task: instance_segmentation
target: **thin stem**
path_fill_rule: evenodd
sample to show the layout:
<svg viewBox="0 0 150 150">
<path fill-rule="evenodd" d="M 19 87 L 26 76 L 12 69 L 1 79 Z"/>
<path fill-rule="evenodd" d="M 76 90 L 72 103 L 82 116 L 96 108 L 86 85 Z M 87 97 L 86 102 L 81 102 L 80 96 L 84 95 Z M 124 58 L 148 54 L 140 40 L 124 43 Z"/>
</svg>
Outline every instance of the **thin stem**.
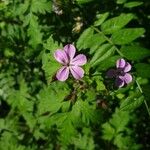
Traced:
<svg viewBox="0 0 150 150">
<path fill-rule="evenodd" d="M 113 45 L 118 54 L 123 57 L 124 56 L 116 46 L 103 32 L 96 28 L 97 27 L 92 26 L 93 29 L 97 32 L 103 35 L 104 38 L 112 45 Z"/>
<path fill-rule="evenodd" d="M 150 116 L 150 110 L 148 106 L 147 102 L 144 98 L 144 103 L 149 116 Z M 141 92 L 142 95 L 143 93 L 143 91 L 140 85 L 136 79 L 136 83 L 138 87 L 140 92 Z"/>
<path fill-rule="evenodd" d="M 144 103 L 146 108 L 149 115 L 150 117 L 150 110 L 148 106 L 147 102 L 144 98 Z"/>
</svg>

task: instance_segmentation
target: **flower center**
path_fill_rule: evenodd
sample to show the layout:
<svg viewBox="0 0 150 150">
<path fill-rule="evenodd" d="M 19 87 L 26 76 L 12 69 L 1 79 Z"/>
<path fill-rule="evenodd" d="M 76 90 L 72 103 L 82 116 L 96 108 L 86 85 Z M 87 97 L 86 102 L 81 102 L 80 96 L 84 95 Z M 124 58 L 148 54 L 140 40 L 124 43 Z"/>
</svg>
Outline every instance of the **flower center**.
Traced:
<svg viewBox="0 0 150 150">
<path fill-rule="evenodd" d="M 120 68 L 119 67 L 116 71 L 116 75 L 119 76 L 124 76 L 125 74 L 124 70 Z"/>
</svg>

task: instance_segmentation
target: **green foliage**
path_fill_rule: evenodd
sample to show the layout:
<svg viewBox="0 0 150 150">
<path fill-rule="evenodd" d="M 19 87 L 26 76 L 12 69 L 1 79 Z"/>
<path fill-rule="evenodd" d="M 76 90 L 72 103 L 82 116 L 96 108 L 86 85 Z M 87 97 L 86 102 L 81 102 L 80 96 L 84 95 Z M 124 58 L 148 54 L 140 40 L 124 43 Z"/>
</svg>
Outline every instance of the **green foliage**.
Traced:
<svg viewBox="0 0 150 150">
<path fill-rule="evenodd" d="M 128 0 L 117 0 L 117 4 L 122 4 L 126 2 Z"/>
<path fill-rule="evenodd" d="M 76 0 L 78 4 L 85 4 L 93 1 L 94 0 Z"/>
<path fill-rule="evenodd" d="M 29 21 L 29 27 L 27 32 L 29 37 L 30 37 L 29 44 L 29 45 L 33 45 L 31 46 L 35 47 L 42 42 L 42 35 L 39 29 L 40 28 L 38 24 L 38 17 L 37 17 L 31 13 L 32 14 L 28 14 L 29 16 L 28 15 L 29 19 L 28 17 Z"/>
<path fill-rule="evenodd" d="M 107 18 L 109 15 L 109 13 L 107 12 L 103 14 L 98 14 L 96 17 L 97 20 L 94 22 L 94 26 L 98 26 L 102 24 Z"/>
<path fill-rule="evenodd" d="M 18 145 L 16 137 L 11 134 L 8 132 L 4 132 L 4 134 L 2 136 L 2 141 L 0 141 L 0 146 L 2 150 L 9 150 L 7 149 L 12 150 L 14 149 L 19 150 L 25 150 L 26 148 L 26 147 L 22 145 Z"/>
<path fill-rule="evenodd" d="M 122 58 L 118 55 L 114 55 L 116 56 L 109 57 L 108 61 L 107 59 L 107 64 L 105 60 L 101 62 L 98 66 L 97 70 L 100 71 L 101 70 L 105 70 L 115 66 L 116 61 L 120 58 Z"/>
<path fill-rule="evenodd" d="M 129 44 L 131 42 L 144 34 L 145 30 L 142 28 L 137 28 L 131 29 L 132 28 L 128 29 L 124 29 L 117 31 L 113 34 L 111 38 L 113 39 L 111 40 L 115 43 L 114 44 L 122 45 L 125 44 Z"/>
<path fill-rule="evenodd" d="M 35 13 L 39 13 L 44 14 L 47 12 L 50 12 L 51 11 L 52 3 L 50 2 L 45 1 L 47 0 L 36 1 L 38 0 L 32 0 L 31 7 L 31 11 Z"/>
<path fill-rule="evenodd" d="M 79 50 L 88 48 L 88 43 L 91 39 L 91 35 L 92 36 L 94 32 L 93 28 L 89 28 L 85 30 L 81 35 L 77 42 L 77 47 Z"/>
<path fill-rule="evenodd" d="M 69 95 L 69 89 L 68 89 L 66 84 L 64 83 L 51 83 L 49 87 L 45 87 L 45 88 L 41 90 L 38 96 L 38 98 L 40 101 L 38 105 L 38 114 L 40 115 L 48 112 L 52 113 L 52 114 L 57 112 L 62 106 L 63 105 L 63 101 L 65 98 L 68 93 Z"/>
<path fill-rule="evenodd" d="M 43 52 L 42 57 L 42 62 L 43 66 L 42 67 L 45 72 L 46 77 L 48 82 L 50 82 L 53 78 L 56 73 L 56 72 L 60 66 L 60 65 L 54 58 L 54 51 L 59 48 L 60 48 L 57 42 L 55 44 L 54 42 L 52 38 L 53 37 L 50 37 L 46 40 L 48 41 L 44 44 L 44 48 L 47 50 L 49 50 L 48 52 L 44 51 L 46 52 Z"/>
<path fill-rule="evenodd" d="M 123 46 L 121 49 L 121 51 L 126 58 L 130 60 L 134 60 L 135 61 L 143 59 L 149 56 L 150 56 L 150 51 L 147 49 L 136 45 L 134 46 Z"/>
<path fill-rule="evenodd" d="M 133 14 L 121 14 L 120 16 L 112 18 L 113 19 L 110 19 L 102 24 L 101 28 L 104 33 L 109 34 L 110 34 L 122 28 L 132 20 L 134 16 Z"/>
<path fill-rule="evenodd" d="M 101 0 L 27 0 L 23 1 L 19 0 L 4 0 L 0 2 L 0 150 L 91 150 L 104 149 L 132 150 L 149 149 L 150 147 L 147 133 L 150 133 L 148 120 L 149 106 L 149 83 L 150 65 L 149 24 L 149 15 L 147 10 L 150 5 L 148 1 L 115 0 L 117 1 Z M 57 81 L 56 74 L 62 65 L 54 59 L 54 52 L 58 49 L 62 49 L 68 43 L 73 44 L 76 48 L 76 55 L 83 54 L 87 56 L 87 63 L 82 67 L 84 71 L 84 77 L 79 80 L 75 80 L 71 74 L 65 82 Z M 130 72 L 133 78 L 132 83 L 119 89 L 114 86 L 114 79 L 110 79 L 106 76 L 107 72 L 110 68 L 116 68 L 116 62 L 119 58 L 123 58 L 131 64 L 132 68 Z"/>
<path fill-rule="evenodd" d="M 83 131 L 83 135 L 81 134 L 78 135 L 76 139 L 75 137 L 73 140 L 73 142 L 78 149 L 84 149 L 91 150 L 95 149 L 94 141 L 92 137 L 92 133 L 88 128 L 84 128 Z"/>
<path fill-rule="evenodd" d="M 117 146 L 120 149 L 129 149 L 127 148 L 134 149 L 138 149 L 141 147 L 138 145 L 136 145 L 135 141 L 132 141 L 132 132 L 126 128 L 129 123 L 129 122 L 131 119 L 131 118 L 128 112 L 122 111 L 120 111 L 116 110 L 116 111 L 113 115 L 111 119 L 110 118 L 109 122 L 103 124 L 102 126 L 103 130 L 102 129 L 103 133 L 103 139 L 110 141 L 113 141 L 113 144 Z"/>
<path fill-rule="evenodd" d="M 144 97 L 140 94 L 142 93 L 137 92 L 135 93 L 130 94 L 130 96 L 121 103 L 120 108 L 122 110 L 129 110 L 133 111 L 133 110 L 141 105 L 144 99 Z"/>
<path fill-rule="evenodd" d="M 137 71 L 137 75 L 144 78 L 149 78 L 150 76 L 149 77 L 150 71 L 150 65 L 145 63 L 139 63 L 135 65 L 135 67 Z"/>
<path fill-rule="evenodd" d="M 109 123 L 106 123 L 102 126 L 104 130 L 103 132 L 105 132 L 105 130 L 106 130 L 107 134 L 106 134 L 104 134 L 103 138 L 107 140 L 109 140 L 113 139 L 114 135 L 115 137 L 117 133 L 118 134 L 126 129 L 123 129 L 127 127 L 126 126 L 128 123 L 130 119 L 129 114 L 126 112 L 122 112 L 117 110 L 114 114 L 113 113 L 112 119 L 109 120 Z M 113 133 L 112 134 L 110 137 L 108 136 L 107 133 L 108 135 L 109 134 L 109 130 Z M 110 130 L 114 130 L 114 132 L 113 132 Z M 107 125 L 108 127 L 108 132 L 107 129 Z M 112 128 L 112 129 L 109 128 L 113 127 Z M 106 135 L 107 135 L 106 137 L 105 135 Z"/>
<path fill-rule="evenodd" d="M 131 8 L 139 6 L 143 4 L 143 2 L 135 1 L 131 2 L 125 3 L 124 7 L 129 8 Z"/>
<path fill-rule="evenodd" d="M 112 48 L 110 44 L 104 44 L 106 45 L 102 45 L 99 50 L 98 48 L 97 51 L 91 60 L 91 63 L 93 66 L 101 62 L 102 61 L 103 61 L 108 58 L 110 57 L 108 56 L 110 56 L 114 53 L 115 49 L 112 45 Z"/>
</svg>

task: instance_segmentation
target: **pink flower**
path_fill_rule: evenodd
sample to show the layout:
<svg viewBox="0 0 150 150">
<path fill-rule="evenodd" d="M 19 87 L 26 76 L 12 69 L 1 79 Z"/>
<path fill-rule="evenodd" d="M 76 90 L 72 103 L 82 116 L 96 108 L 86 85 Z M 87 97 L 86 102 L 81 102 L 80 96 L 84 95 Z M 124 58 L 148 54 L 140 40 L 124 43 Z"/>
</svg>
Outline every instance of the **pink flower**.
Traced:
<svg viewBox="0 0 150 150">
<path fill-rule="evenodd" d="M 126 84 L 130 84 L 128 83 L 132 82 L 133 78 L 132 80 L 132 75 L 128 72 L 131 70 L 132 66 L 122 58 L 123 59 L 118 59 L 116 63 L 116 69 L 111 69 L 107 72 L 107 76 L 110 78 L 114 78 L 116 79 L 115 82 L 116 86 L 120 88 L 124 86 Z"/>
<path fill-rule="evenodd" d="M 86 56 L 82 54 L 80 54 L 76 56 L 75 57 L 76 50 L 74 46 L 75 45 L 69 44 L 67 44 L 64 48 L 63 50 L 59 49 L 55 51 L 54 56 L 57 61 L 63 65 L 58 71 L 56 75 L 57 79 L 61 81 L 64 81 L 69 77 L 69 73 L 71 73 L 75 79 L 81 79 L 84 75 L 84 70 L 79 66 L 84 66 L 82 65 L 86 64 L 87 60 Z"/>
</svg>

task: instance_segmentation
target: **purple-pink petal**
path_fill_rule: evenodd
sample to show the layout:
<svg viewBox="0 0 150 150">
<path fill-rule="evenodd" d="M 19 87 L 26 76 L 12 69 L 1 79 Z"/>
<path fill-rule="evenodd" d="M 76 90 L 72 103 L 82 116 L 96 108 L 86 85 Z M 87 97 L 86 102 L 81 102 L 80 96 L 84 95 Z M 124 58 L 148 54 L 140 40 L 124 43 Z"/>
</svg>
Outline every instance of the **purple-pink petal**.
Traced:
<svg viewBox="0 0 150 150">
<path fill-rule="evenodd" d="M 83 77 L 84 75 L 84 71 L 81 67 L 77 66 L 71 66 L 70 69 L 71 73 L 75 79 L 79 79 Z"/>
<path fill-rule="evenodd" d="M 64 48 L 64 50 L 66 53 L 70 61 L 71 60 L 72 60 L 75 55 L 76 51 L 75 47 L 73 47 L 75 46 L 71 44 L 67 44 Z"/>
<path fill-rule="evenodd" d="M 132 76 L 128 73 L 126 73 L 123 78 L 126 84 L 129 84 L 132 80 Z"/>
<path fill-rule="evenodd" d="M 85 55 L 81 54 L 78 55 L 74 58 L 73 59 L 70 63 L 72 65 L 81 66 L 87 63 L 87 59 Z"/>
<path fill-rule="evenodd" d="M 126 64 L 124 68 L 124 72 L 129 72 L 131 70 L 131 66 L 127 61 Z"/>
<path fill-rule="evenodd" d="M 120 88 L 124 86 L 124 84 L 125 84 L 123 79 L 119 77 L 117 79 L 116 77 L 115 85 Z"/>
<path fill-rule="evenodd" d="M 118 68 L 124 68 L 126 63 L 124 59 L 119 59 L 118 61 L 117 59 L 116 66 Z"/>
<path fill-rule="evenodd" d="M 59 81 L 64 81 L 68 78 L 69 74 L 69 68 L 65 66 L 64 66 L 60 68 L 57 73 L 56 76 Z"/>
<path fill-rule="evenodd" d="M 68 64 L 69 61 L 67 56 L 65 52 L 66 51 L 60 50 L 56 50 L 54 54 L 54 58 L 60 63 L 64 65 Z"/>
<path fill-rule="evenodd" d="M 107 76 L 108 78 L 112 78 L 116 77 L 116 70 L 114 69 L 110 69 L 109 71 L 108 69 Z"/>
</svg>

